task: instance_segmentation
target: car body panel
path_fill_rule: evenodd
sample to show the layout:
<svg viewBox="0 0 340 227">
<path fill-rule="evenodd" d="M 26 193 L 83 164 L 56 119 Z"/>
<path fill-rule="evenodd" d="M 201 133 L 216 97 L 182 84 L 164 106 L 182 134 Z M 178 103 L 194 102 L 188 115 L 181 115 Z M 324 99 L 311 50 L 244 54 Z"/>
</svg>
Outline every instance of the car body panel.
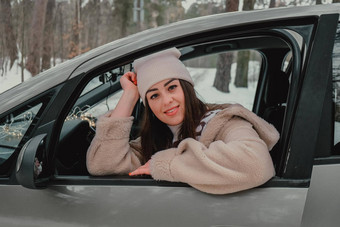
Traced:
<svg viewBox="0 0 340 227">
<path fill-rule="evenodd" d="M 9 186 L 5 188 L 12 198 L 11 203 L 0 207 L 0 223 L 9 226 L 27 226 L 27 222 L 32 226 L 48 225 L 53 226 L 183 226 L 184 222 L 188 226 L 264 226 L 280 226 L 284 227 L 293 226 L 299 226 L 303 210 L 303 205 L 307 192 L 307 188 L 294 189 L 280 188 L 260 188 L 228 195 L 209 195 L 188 187 L 161 187 L 139 186 L 132 187 L 126 186 L 53 186 L 43 190 L 29 190 L 22 187 Z M 23 200 L 29 207 L 21 206 Z M 4 193 L 6 192 L 2 189 L 0 185 L 0 190 Z M 12 215 L 15 209 L 15 216 Z"/>
<path fill-rule="evenodd" d="M 339 209 L 340 205 L 339 199 L 340 185 L 340 164 L 333 164 L 331 165 L 314 165 L 313 170 L 310 188 L 309 188 L 307 196 L 306 204 L 304 208 L 302 223 L 301 227 L 333 226 L 339 225 L 340 221 Z"/>
</svg>

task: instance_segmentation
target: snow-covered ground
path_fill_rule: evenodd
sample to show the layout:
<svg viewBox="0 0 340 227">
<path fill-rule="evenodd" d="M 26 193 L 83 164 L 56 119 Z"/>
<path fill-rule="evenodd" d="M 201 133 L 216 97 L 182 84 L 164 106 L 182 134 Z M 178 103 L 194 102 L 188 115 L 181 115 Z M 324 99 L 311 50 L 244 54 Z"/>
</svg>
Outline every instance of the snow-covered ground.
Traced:
<svg viewBox="0 0 340 227">
<path fill-rule="evenodd" d="M 16 60 L 12 67 L 9 71 L 9 62 L 7 62 L 5 67 L 7 70 L 8 71 L 4 72 L 3 76 L 1 76 L 3 72 L 2 71 L 0 68 L 0 93 L 1 93 L 9 89 L 22 82 L 21 73 L 21 67 L 19 66 L 17 61 Z M 31 74 L 25 68 L 24 73 L 24 80 L 31 78 Z"/>
<path fill-rule="evenodd" d="M 251 110 L 252 108 L 256 90 L 256 83 L 250 83 L 248 88 L 236 88 L 233 83 L 235 72 L 236 66 L 237 65 L 233 64 L 232 69 L 232 80 L 229 85 L 230 93 L 222 92 L 218 90 L 213 86 L 216 70 L 217 69 L 211 68 L 193 68 L 187 67 L 193 79 L 195 84 L 195 88 L 199 96 L 204 102 L 209 103 L 239 103 Z"/>
</svg>

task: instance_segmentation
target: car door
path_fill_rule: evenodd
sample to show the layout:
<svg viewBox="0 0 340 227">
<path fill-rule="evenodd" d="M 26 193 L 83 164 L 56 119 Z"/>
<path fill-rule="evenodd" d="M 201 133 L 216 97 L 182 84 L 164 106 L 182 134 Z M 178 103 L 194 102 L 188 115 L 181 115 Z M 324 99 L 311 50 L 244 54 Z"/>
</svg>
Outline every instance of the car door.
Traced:
<svg viewBox="0 0 340 227">
<path fill-rule="evenodd" d="M 302 222 L 302 226 L 318 226 L 322 225 L 329 226 L 338 226 L 340 222 L 338 211 L 340 203 L 339 197 L 340 185 L 340 155 L 340 131 L 339 116 L 340 110 L 339 95 L 340 43 L 340 23 L 337 24 L 337 31 L 334 40 L 334 44 L 332 58 L 332 67 L 329 71 L 328 76 L 324 78 L 328 83 L 327 91 L 324 104 L 323 116 L 322 118 L 324 121 L 322 129 L 320 127 L 319 138 L 320 143 L 325 144 L 325 147 L 320 147 L 315 155 L 311 183 L 307 196 L 306 204 L 304 210 Z"/>
<path fill-rule="evenodd" d="M 138 43 L 124 46 L 83 63 L 73 74 L 68 81 L 14 110 L 1 115 L 1 125 L 5 125 L 6 119 L 17 119 L 27 114 L 26 107 L 46 96 L 46 101 L 34 116 L 28 130 L 32 136 L 23 144 L 19 155 L 15 157 L 2 180 L 0 196 L 2 201 L 9 202 L 0 207 L 0 223 L 9 226 L 35 226 L 39 225 L 66 226 L 175 226 L 300 226 L 313 165 L 300 161 L 303 157 L 313 159 L 313 155 L 299 143 L 301 129 L 306 123 L 299 114 L 307 114 L 301 111 L 300 89 L 311 72 L 308 68 L 312 58 L 321 59 L 326 63 L 330 60 L 316 54 L 316 48 L 323 44 L 316 43 L 319 37 L 333 33 L 324 27 L 338 19 L 331 16 L 276 21 L 274 25 L 271 21 L 254 23 L 249 31 L 249 25 L 236 28 L 217 30 L 209 34 L 197 33 L 186 39 L 178 37 L 164 41 L 160 44 L 148 44 Z M 289 83 L 284 102 L 276 103 L 284 107 L 284 115 L 278 121 L 281 125 L 281 138 L 273 156 L 277 173 L 276 177 L 260 187 L 227 195 L 212 195 L 200 192 L 183 183 L 162 182 L 146 177 L 113 176 L 99 177 L 90 176 L 86 171 L 84 159 L 86 148 L 94 133 L 93 126 L 98 115 L 114 107 L 115 96 L 119 96 L 119 77 L 126 70 L 130 70 L 130 63 L 136 58 L 154 51 L 173 46 L 173 42 L 183 52 L 183 60 L 196 76 L 198 81 L 205 80 L 209 70 L 196 62 L 199 57 L 203 57 L 203 62 L 207 63 L 206 57 L 211 55 L 210 61 L 216 60 L 221 53 L 233 51 L 237 53 L 250 49 L 261 56 L 252 58 L 256 64 L 247 64 L 258 70 L 256 75 L 247 80 L 256 80 L 246 90 L 252 90 L 251 104 L 248 99 L 236 101 L 242 102 L 262 117 L 272 102 L 268 100 L 274 93 L 269 81 L 276 81 L 279 72 Z M 305 130 L 303 139 L 311 142 L 308 146 L 315 146 L 313 130 Z M 222 101 L 229 102 L 227 94 L 215 93 L 214 100 L 222 97 Z M 134 113 L 137 122 L 142 106 L 138 105 Z M 121 57 L 107 58 L 115 52 L 122 52 Z M 316 111 L 314 119 L 321 121 L 321 114 Z M 202 92 L 209 85 L 201 84 Z M 26 122 L 25 118 L 17 122 Z M 314 127 L 321 126 L 315 122 Z M 200 67 L 193 67 L 194 63 Z"/>
</svg>

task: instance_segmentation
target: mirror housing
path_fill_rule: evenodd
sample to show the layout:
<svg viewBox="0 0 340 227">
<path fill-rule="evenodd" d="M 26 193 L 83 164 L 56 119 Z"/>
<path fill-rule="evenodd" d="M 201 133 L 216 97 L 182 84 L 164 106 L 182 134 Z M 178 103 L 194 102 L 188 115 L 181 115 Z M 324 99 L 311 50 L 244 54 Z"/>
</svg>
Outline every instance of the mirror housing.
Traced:
<svg viewBox="0 0 340 227">
<path fill-rule="evenodd" d="M 16 168 L 16 178 L 19 184 L 27 188 L 33 189 L 42 188 L 44 187 L 44 182 L 47 181 L 40 178 L 43 168 L 43 162 L 45 155 L 45 139 L 47 134 L 42 134 L 32 138 L 26 142 L 20 151 L 17 159 Z"/>
</svg>

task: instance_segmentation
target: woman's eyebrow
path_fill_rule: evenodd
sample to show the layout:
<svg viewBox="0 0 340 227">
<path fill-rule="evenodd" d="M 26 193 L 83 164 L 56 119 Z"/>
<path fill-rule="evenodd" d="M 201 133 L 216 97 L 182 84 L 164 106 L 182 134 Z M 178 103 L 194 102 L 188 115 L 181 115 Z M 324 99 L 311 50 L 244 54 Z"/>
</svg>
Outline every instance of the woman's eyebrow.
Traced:
<svg viewBox="0 0 340 227">
<path fill-rule="evenodd" d="M 165 87 L 173 81 L 178 79 L 172 78 L 174 79 L 171 79 L 164 84 L 164 88 Z"/>
<path fill-rule="evenodd" d="M 150 92 L 158 90 L 157 88 L 153 88 L 155 89 L 150 89 L 146 91 L 145 95 Z"/>
<path fill-rule="evenodd" d="M 174 78 L 172 79 L 171 79 L 164 84 L 163 86 L 165 87 L 173 81 L 178 79 Z M 150 92 L 158 90 L 157 88 L 152 88 L 154 89 L 150 89 L 146 91 L 146 94 Z"/>
</svg>

